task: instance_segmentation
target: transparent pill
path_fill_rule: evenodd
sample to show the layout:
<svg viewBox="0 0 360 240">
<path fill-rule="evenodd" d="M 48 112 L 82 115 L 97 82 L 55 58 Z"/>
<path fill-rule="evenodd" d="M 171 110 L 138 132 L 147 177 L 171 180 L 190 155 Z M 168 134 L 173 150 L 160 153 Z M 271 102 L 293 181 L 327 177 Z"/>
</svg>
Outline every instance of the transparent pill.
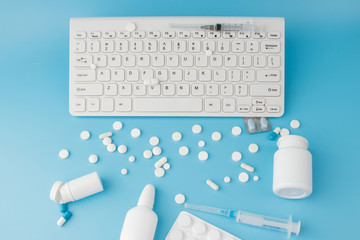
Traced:
<svg viewBox="0 0 360 240">
<path fill-rule="evenodd" d="M 255 123 L 253 119 L 248 119 L 247 126 L 248 126 L 248 130 L 251 132 L 253 132 L 255 129 Z"/>
<path fill-rule="evenodd" d="M 183 146 L 179 148 L 179 152 L 181 156 L 185 156 L 188 155 L 189 151 L 188 147 L 184 146 Z"/>
<path fill-rule="evenodd" d="M 177 194 L 175 197 L 175 202 L 178 204 L 183 204 L 185 201 L 185 196 L 182 194 Z"/>
<path fill-rule="evenodd" d="M 115 144 L 110 144 L 107 146 L 107 150 L 110 152 L 114 152 L 116 149 L 116 148 Z"/>
<path fill-rule="evenodd" d="M 251 166 L 247 164 L 243 163 L 242 162 L 240 166 L 242 166 L 240 167 L 250 172 L 254 172 L 254 168 Z"/>
<path fill-rule="evenodd" d="M 174 132 L 172 135 L 173 142 L 174 141 L 180 141 L 182 138 L 182 134 L 179 132 Z"/>
<path fill-rule="evenodd" d="M 136 128 L 134 128 L 133 130 L 132 128 L 131 135 L 133 138 L 138 138 L 141 134 L 141 133 L 140 129 Z"/>
<path fill-rule="evenodd" d="M 296 129 L 300 127 L 300 122 L 297 120 L 293 120 L 290 122 L 290 126 L 294 129 Z"/>
<path fill-rule="evenodd" d="M 165 170 L 169 170 L 171 167 L 172 166 L 168 163 L 165 163 L 163 166 L 163 167 Z"/>
<path fill-rule="evenodd" d="M 241 172 L 238 177 L 240 182 L 247 182 L 249 179 L 249 175 L 245 172 Z"/>
<path fill-rule="evenodd" d="M 234 136 L 238 136 L 242 133 L 242 129 L 238 126 L 234 126 L 232 129 L 232 133 Z"/>
<path fill-rule="evenodd" d="M 221 137 L 221 133 L 216 131 L 217 132 L 213 132 L 212 135 L 212 140 L 217 141 L 219 141 L 220 140 L 222 136 Z"/>
<path fill-rule="evenodd" d="M 286 128 L 282 128 L 280 132 L 281 137 L 282 136 L 286 136 L 290 134 L 290 131 Z"/>
<path fill-rule="evenodd" d="M 122 129 L 123 125 L 122 122 L 118 121 L 115 121 L 113 124 L 113 129 L 118 131 Z"/>
<path fill-rule="evenodd" d="M 230 183 L 231 182 L 231 178 L 229 176 L 225 176 L 227 177 L 224 177 L 224 182 L 226 183 Z"/>
<path fill-rule="evenodd" d="M 205 151 L 201 151 L 200 153 L 199 151 L 198 158 L 198 159 L 202 161 L 206 161 L 208 158 L 208 153 Z"/>
<path fill-rule="evenodd" d="M 101 139 L 104 139 L 106 137 L 111 137 L 112 136 L 112 132 L 105 132 L 107 133 L 103 133 L 99 135 L 100 140 Z"/>
<path fill-rule="evenodd" d="M 254 143 L 250 144 L 248 148 L 251 153 L 256 153 L 259 149 L 258 145 Z"/>
<path fill-rule="evenodd" d="M 155 146 L 159 144 L 159 138 L 155 136 L 154 136 L 150 138 L 149 143 L 153 146 Z"/>
<path fill-rule="evenodd" d="M 157 156 L 161 154 L 162 150 L 160 147 L 157 146 L 152 149 L 153 154 Z"/>
<path fill-rule="evenodd" d="M 61 151 L 60 149 L 59 156 L 61 159 L 67 159 L 69 156 L 69 151 L 66 149 L 62 149 Z"/>
<path fill-rule="evenodd" d="M 112 143 L 112 139 L 109 137 L 105 137 L 103 140 L 103 144 L 107 146 L 108 145 Z"/>
<path fill-rule="evenodd" d="M 160 159 L 154 164 L 155 168 L 159 168 L 163 166 L 167 161 L 167 157 L 163 157 Z"/>
<path fill-rule="evenodd" d="M 151 150 L 145 150 L 143 153 L 143 157 L 147 159 L 150 159 L 152 156 L 153 155 Z"/>
<path fill-rule="evenodd" d="M 97 163 L 98 159 L 98 156 L 94 154 L 90 155 L 88 159 L 90 163 L 94 163 L 93 164 Z"/>
<path fill-rule="evenodd" d="M 135 161 L 135 157 L 133 156 L 131 156 L 128 158 L 129 162 L 134 162 Z"/>
<path fill-rule="evenodd" d="M 122 154 L 127 152 L 127 146 L 125 145 L 119 145 L 118 148 L 118 152 Z"/>
<path fill-rule="evenodd" d="M 242 154 L 241 153 L 236 151 L 237 152 L 233 152 L 232 155 L 232 160 L 235 161 L 240 161 L 242 157 Z"/>
<path fill-rule="evenodd" d="M 163 177 L 165 174 L 165 170 L 162 168 L 156 168 L 154 174 L 155 172 L 155 176 L 159 178 Z"/>
<path fill-rule="evenodd" d="M 254 181 L 258 181 L 259 179 L 259 177 L 258 176 L 254 176 L 253 179 Z"/>
<path fill-rule="evenodd" d="M 201 133 L 202 129 L 202 127 L 200 125 L 196 124 L 197 125 L 193 125 L 192 130 L 192 131 L 194 134 L 198 134 Z"/>
<path fill-rule="evenodd" d="M 260 119 L 260 127 L 262 130 L 266 130 L 268 127 L 268 122 L 266 118 L 262 117 Z"/>
<path fill-rule="evenodd" d="M 88 131 L 82 131 L 80 135 L 80 138 L 83 140 L 88 140 L 90 137 L 90 132 Z"/>
<path fill-rule="evenodd" d="M 204 147 L 205 146 L 205 142 L 202 140 L 201 139 L 198 143 L 199 148 L 200 147 Z"/>
<path fill-rule="evenodd" d="M 206 184 L 212 188 L 213 190 L 218 191 L 219 190 L 219 186 L 215 183 L 209 179 L 207 181 L 206 179 Z"/>
<path fill-rule="evenodd" d="M 126 168 L 122 168 L 124 169 L 121 169 L 121 174 L 123 175 L 127 175 L 128 171 Z"/>
</svg>

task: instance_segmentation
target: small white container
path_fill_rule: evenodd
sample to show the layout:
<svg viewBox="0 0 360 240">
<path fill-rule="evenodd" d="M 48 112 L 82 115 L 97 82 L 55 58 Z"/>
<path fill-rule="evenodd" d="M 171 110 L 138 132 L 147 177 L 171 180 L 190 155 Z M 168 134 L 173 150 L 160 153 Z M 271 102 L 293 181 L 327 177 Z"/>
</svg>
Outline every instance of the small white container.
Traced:
<svg viewBox="0 0 360 240">
<path fill-rule="evenodd" d="M 94 172 L 75 179 L 65 183 L 58 181 L 54 183 L 50 193 L 50 199 L 56 202 L 63 203 L 72 202 L 86 197 L 97 193 L 103 191 L 103 186 L 100 178 L 97 172 Z"/>
<path fill-rule="evenodd" d="M 312 192 L 312 154 L 306 149 L 310 146 L 308 142 L 304 137 L 293 135 L 288 135 L 280 138 L 277 143 L 279 149 L 275 152 L 274 156 L 273 179 L 273 192 L 280 197 L 291 199 L 300 199 L 309 196 Z"/>
</svg>

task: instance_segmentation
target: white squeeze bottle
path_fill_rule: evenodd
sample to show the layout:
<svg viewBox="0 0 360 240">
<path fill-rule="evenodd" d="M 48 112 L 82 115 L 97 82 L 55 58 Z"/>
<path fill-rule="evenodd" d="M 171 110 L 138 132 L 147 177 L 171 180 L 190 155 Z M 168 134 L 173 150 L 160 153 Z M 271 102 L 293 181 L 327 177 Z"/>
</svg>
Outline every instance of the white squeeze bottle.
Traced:
<svg viewBox="0 0 360 240">
<path fill-rule="evenodd" d="M 156 214 L 152 209 L 153 209 L 155 194 L 155 189 L 153 185 L 147 184 L 143 190 L 138 201 L 137 206 L 131 209 L 127 212 L 120 236 L 120 240 L 153 240 L 157 224 L 158 218 Z"/>
</svg>

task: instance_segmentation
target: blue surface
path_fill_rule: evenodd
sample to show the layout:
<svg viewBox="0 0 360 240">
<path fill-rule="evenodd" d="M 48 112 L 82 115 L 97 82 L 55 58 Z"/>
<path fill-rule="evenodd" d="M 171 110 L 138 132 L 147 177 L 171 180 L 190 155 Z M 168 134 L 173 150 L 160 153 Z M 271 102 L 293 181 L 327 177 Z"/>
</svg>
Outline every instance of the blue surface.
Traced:
<svg viewBox="0 0 360 240">
<path fill-rule="evenodd" d="M 228 208 L 240 209 L 285 218 L 291 213 L 297 219 L 303 221 L 299 239 L 358 239 L 360 231 L 356 223 L 360 216 L 359 159 L 359 109 L 360 4 L 359 0 L 327 1 L 266 1 L 215 1 L 211 0 L 195 1 L 148 1 L 144 0 L 110 1 L 2 1 L 0 12 L 1 27 L 0 50 L 1 81 L 0 94 L 0 149 L 1 155 L 0 178 L 1 182 L 0 205 L 0 239 L 118 239 L 126 211 L 135 205 L 141 190 L 146 183 L 155 184 L 157 190 L 155 210 L 160 218 L 155 239 L 164 239 L 177 216 L 183 207 L 175 204 L 174 197 L 177 193 L 184 193 L 190 202 Z M 301 121 L 301 128 L 291 132 L 308 137 L 313 158 L 314 193 L 308 198 L 301 200 L 287 200 L 276 197 L 272 192 L 272 156 L 277 147 L 267 139 L 268 134 L 248 135 L 244 133 L 244 124 L 242 118 L 79 118 L 70 116 L 68 112 L 68 33 L 70 17 L 99 16 L 132 16 L 178 15 L 284 16 L 286 20 L 286 109 L 284 117 L 271 119 L 272 126 L 289 127 L 289 123 L 293 118 Z M 56 227 L 56 222 L 60 216 L 59 206 L 49 200 L 49 192 L 54 180 L 66 181 L 97 170 L 103 180 L 105 192 L 69 205 L 73 216 L 63 228 Z M 246 240 L 257 239 L 284 239 L 286 234 L 240 225 L 218 216 L 193 212 L 198 216 Z M 148 139 L 154 135 L 159 136 L 164 155 L 168 156 L 172 167 L 161 180 L 153 175 L 153 160 L 144 160 L 141 156 L 144 149 L 149 148 Z M 114 135 L 114 142 L 127 144 L 129 149 L 123 157 L 118 153 L 108 153 L 97 137 L 99 133 L 110 130 L 114 119 L 124 122 L 124 129 Z M 240 183 L 236 178 L 240 170 L 239 163 L 232 162 L 231 153 L 236 150 L 243 152 L 243 161 L 254 166 L 260 178 L 259 182 Z M 204 138 L 210 157 L 207 162 L 197 161 L 197 142 Z M 220 191 L 214 192 L 204 183 L 208 177 L 220 184 Z M 253 142 L 260 144 L 260 153 L 251 156 L 246 147 Z M 210 134 L 217 129 L 223 134 L 223 140 L 216 143 L 210 140 Z M 66 147 L 72 152 L 68 160 L 58 159 L 58 151 Z M 176 143 L 171 140 L 171 132 L 180 130 L 184 136 L 182 142 Z M 180 157 L 176 150 L 182 145 L 190 146 L 189 157 Z M 204 132 L 198 136 L 192 135 L 191 126 L 195 123 L 202 124 Z M 231 127 L 237 124 L 243 128 L 243 134 L 238 137 L 231 136 Z M 129 133 L 136 126 L 143 131 L 140 139 L 132 139 Z M 92 138 L 87 141 L 80 140 L 79 135 L 82 130 L 91 130 Z M 98 154 L 101 160 L 95 165 L 90 164 L 87 159 L 90 154 Z M 225 175 L 231 176 L 233 180 L 230 184 L 224 184 L 222 180 Z M 138 160 L 134 163 L 128 163 L 127 157 L 134 154 Z M 124 167 L 129 169 L 129 174 L 123 177 L 119 171 Z"/>
</svg>

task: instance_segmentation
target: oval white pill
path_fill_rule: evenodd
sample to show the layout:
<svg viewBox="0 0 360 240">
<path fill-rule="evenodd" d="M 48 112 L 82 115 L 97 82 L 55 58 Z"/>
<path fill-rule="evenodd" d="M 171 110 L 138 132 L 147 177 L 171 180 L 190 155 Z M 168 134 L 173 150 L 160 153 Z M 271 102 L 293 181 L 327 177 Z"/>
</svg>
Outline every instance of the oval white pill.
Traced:
<svg viewBox="0 0 360 240">
<path fill-rule="evenodd" d="M 259 177 L 258 176 L 254 176 L 253 179 L 254 181 L 258 181 L 259 179 Z"/>
<path fill-rule="evenodd" d="M 282 128 L 280 132 L 281 137 L 282 136 L 286 136 L 290 134 L 290 131 L 286 128 Z"/>
<path fill-rule="evenodd" d="M 152 157 L 152 151 L 150 150 L 145 150 L 143 153 L 144 158 L 148 159 Z"/>
<path fill-rule="evenodd" d="M 196 124 L 197 125 L 193 125 L 192 130 L 194 134 L 198 134 L 201 133 L 202 129 L 202 127 L 200 125 Z"/>
<path fill-rule="evenodd" d="M 300 122 L 297 120 L 292 120 L 290 124 L 290 126 L 294 129 L 296 129 L 300 127 Z"/>
<path fill-rule="evenodd" d="M 242 157 L 242 154 L 239 152 L 233 152 L 232 155 L 232 160 L 235 161 L 240 161 Z"/>
<path fill-rule="evenodd" d="M 241 134 L 242 133 L 242 129 L 238 126 L 234 126 L 232 129 L 232 134 L 235 136 L 237 136 Z"/>
<path fill-rule="evenodd" d="M 221 138 L 221 133 L 216 131 L 217 132 L 213 132 L 212 135 L 212 140 L 217 141 L 219 141 Z"/>
<path fill-rule="evenodd" d="M 163 157 L 160 159 L 154 164 L 155 168 L 159 168 L 163 166 L 167 161 L 167 157 Z"/>
<path fill-rule="evenodd" d="M 112 132 L 105 132 L 107 133 L 103 133 L 99 135 L 100 140 L 101 139 L 104 139 L 106 137 L 111 137 L 112 136 Z"/>
<path fill-rule="evenodd" d="M 171 166 L 169 163 L 165 163 L 163 166 L 163 167 L 165 170 L 169 170 Z"/>
<path fill-rule="evenodd" d="M 249 179 L 249 175 L 247 173 L 243 172 L 241 172 L 238 177 L 240 182 L 247 182 Z"/>
<path fill-rule="evenodd" d="M 188 155 L 189 151 L 188 147 L 184 146 L 183 146 L 179 148 L 179 151 L 180 155 L 184 156 Z"/>
<path fill-rule="evenodd" d="M 112 139 L 108 137 L 105 137 L 103 140 L 103 144 L 107 146 L 108 145 L 112 143 Z"/>
<path fill-rule="evenodd" d="M 157 146 L 152 149 L 153 154 L 157 156 L 161 154 L 162 150 L 160 147 Z"/>
<path fill-rule="evenodd" d="M 135 157 L 133 156 L 131 156 L 128 158 L 129 162 L 134 162 L 135 161 Z"/>
<path fill-rule="evenodd" d="M 165 174 L 165 170 L 162 168 L 156 168 L 155 171 L 155 176 L 159 178 L 163 177 Z"/>
<path fill-rule="evenodd" d="M 204 161 L 206 161 L 208 158 L 208 153 L 206 151 L 202 151 L 200 152 L 199 152 L 198 156 L 199 160 Z"/>
<path fill-rule="evenodd" d="M 259 149 L 258 145 L 254 143 L 250 144 L 248 148 L 251 153 L 256 153 Z"/>
<path fill-rule="evenodd" d="M 122 168 L 124 169 L 121 169 L 121 174 L 123 175 L 127 175 L 128 171 L 126 168 Z"/>
<path fill-rule="evenodd" d="M 93 154 L 94 155 L 90 155 L 88 159 L 90 163 L 96 163 L 98 160 L 98 156 Z"/>
<path fill-rule="evenodd" d="M 122 154 L 127 152 L 127 146 L 125 145 L 119 145 L 118 148 L 118 152 Z"/>
<path fill-rule="evenodd" d="M 198 143 L 199 148 L 200 147 L 204 147 L 205 146 L 205 142 L 202 140 L 201 139 Z"/>
<path fill-rule="evenodd" d="M 180 141 L 182 138 L 182 134 L 179 132 L 174 132 L 172 135 L 173 142 L 174 141 Z"/>
<path fill-rule="evenodd" d="M 149 143 L 153 146 L 155 146 L 159 144 L 159 138 L 155 136 L 154 136 L 150 138 Z"/>
<path fill-rule="evenodd" d="M 88 131 L 82 131 L 80 135 L 80 138 L 83 140 L 88 140 L 90 137 L 90 132 Z"/>
<path fill-rule="evenodd" d="M 141 134 L 141 133 L 140 129 L 136 128 L 134 128 L 133 130 L 132 128 L 131 135 L 133 138 L 138 138 Z"/>
<path fill-rule="evenodd" d="M 242 166 L 240 167 L 250 172 L 254 172 L 255 169 L 251 166 L 247 164 L 243 163 L 242 162 L 240 166 Z"/>
<path fill-rule="evenodd" d="M 116 149 L 116 148 L 115 144 L 110 144 L 107 146 L 107 150 L 110 152 L 114 152 Z"/>
<path fill-rule="evenodd" d="M 225 176 L 227 177 L 224 177 L 224 182 L 226 183 L 230 183 L 231 182 L 231 178 L 229 176 Z"/>
<path fill-rule="evenodd" d="M 121 130 L 123 126 L 122 122 L 119 121 L 115 121 L 113 124 L 113 129 L 119 131 L 117 130 Z"/>
<path fill-rule="evenodd" d="M 215 183 L 209 179 L 207 180 L 206 181 L 207 185 L 211 187 L 213 190 L 218 191 L 219 190 L 219 186 Z"/>
<path fill-rule="evenodd" d="M 69 157 L 69 151 L 66 149 L 62 149 L 61 151 L 60 149 L 59 156 L 61 159 L 65 159 Z"/>
<path fill-rule="evenodd" d="M 183 204 L 185 201 L 185 196 L 182 194 L 177 194 L 175 197 L 175 202 L 178 204 Z"/>
</svg>

